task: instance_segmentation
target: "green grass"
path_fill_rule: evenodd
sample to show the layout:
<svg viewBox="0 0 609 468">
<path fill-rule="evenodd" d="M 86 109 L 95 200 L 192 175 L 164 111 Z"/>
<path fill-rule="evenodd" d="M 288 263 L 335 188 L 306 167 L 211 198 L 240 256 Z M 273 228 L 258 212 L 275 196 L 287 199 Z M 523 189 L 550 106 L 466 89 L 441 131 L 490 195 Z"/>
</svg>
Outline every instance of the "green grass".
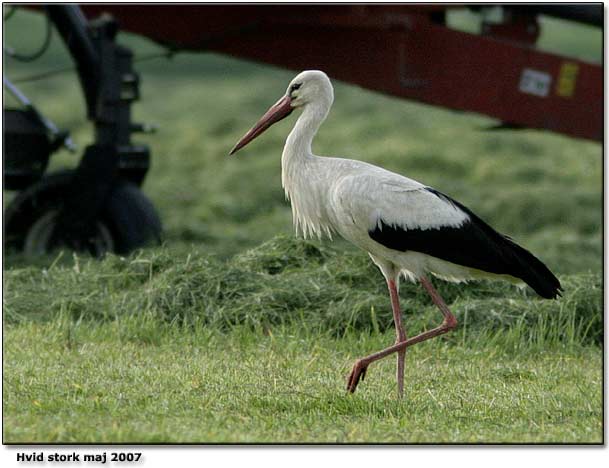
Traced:
<svg viewBox="0 0 609 468">
<path fill-rule="evenodd" d="M 235 158 L 226 157 L 233 144 L 282 92 L 293 73 L 210 54 L 178 54 L 172 61 L 140 62 L 143 100 L 134 105 L 135 119 L 162 125 L 158 135 L 136 138 L 151 145 L 153 164 L 143 189 L 157 206 L 165 226 L 165 245 L 121 257 L 110 255 L 101 262 L 66 253 L 31 260 L 9 251 L 4 256 L 4 442 L 488 442 L 600 443 L 603 439 L 602 414 L 602 149 L 599 144 L 534 130 L 487 132 L 497 122 L 482 116 L 453 112 L 388 97 L 336 82 L 336 103 L 315 144 L 317 154 L 344 155 L 380 165 L 422 181 L 454 197 L 540 257 L 560 278 L 565 294 L 558 301 L 543 301 L 530 292 L 503 283 L 435 284 L 461 323 L 456 332 L 412 348 L 407 355 L 406 399 L 396 400 L 393 358 L 374 365 L 354 396 L 344 395 L 345 378 L 355 359 L 393 343 L 392 317 L 384 281 L 365 254 L 340 241 L 320 243 L 293 239 L 290 210 L 280 187 L 280 152 L 290 123 L 282 121 Z M 70 74 L 21 85 L 24 92 L 61 127 L 69 128 L 82 148 L 92 139 L 76 78 Z M 544 18 L 541 47 L 598 62 L 603 49 L 600 31 Z M 441 317 L 420 286 L 403 283 L 400 292 L 409 336 L 436 325 Z M 24 31 L 39 31 L 40 17 L 20 12 L 5 27 L 6 42 L 30 51 L 38 44 L 35 35 L 19 36 Z M 27 67 L 7 59 L 5 72 L 13 79 L 70 63 L 58 39 L 42 61 Z M 140 55 L 159 49 L 142 39 L 120 35 Z M 53 169 L 74 165 L 79 157 L 62 152 L 52 159 Z M 453 17 L 455 27 L 472 30 L 471 15 Z"/>
<path fill-rule="evenodd" d="M 110 255 L 101 262 L 78 257 L 42 270 L 32 267 L 5 273 L 4 442 L 356 442 L 600 442 L 602 438 L 601 378 L 602 300 L 600 275 L 561 275 L 565 291 L 561 301 L 544 301 L 508 285 L 486 283 L 462 286 L 438 282 L 438 287 L 462 325 L 450 336 L 414 347 L 408 355 L 407 396 L 401 403 L 395 399 L 393 358 L 371 367 L 368 377 L 354 396 L 344 395 L 344 378 L 355 359 L 392 344 L 393 334 L 389 306 L 380 275 L 362 254 L 339 252 L 319 244 L 281 237 L 225 261 L 195 251 L 177 260 L 167 248 L 149 249 L 127 259 Z M 410 336 L 438 324 L 440 315 L 419 287 L 405 284 L 401 292 Z"/>
<path fill-rule="evenodd" d="M 5 323 L 15 325 L 67 316 L 76 321 L 99 322 L 119 322 L 129 317 L 145 315 L 159 322 L 208 327 L 229 332 L 234 326 L 246 326 L 259 332 L 280 325 L 299 325 L 338 337 L 351 332 L 388 330 L 393 328 L 386 287 L 380 273 L 361 252 L 344 252 L 319 243 L 279 236 L 269 242 L 224 261 L 193 249 L 187 256 L 176 259 L 169 248 L 148 249 L 128 258 L 109 256 L 101 262 L 76 256 L 64 265 L 41 270 L 33 267 L 7 271 L 5 282 Z M 463 324 L 455 335 L 467 342 L 472 334 L 484 334 L 484 340 L 501 338 L 504 346 L 531 348 L 537 346 L 574 346 L 599 344 L 602 339 L 602 287 L 600 274 L 560 275 L 565 292 L 559 301 L 540 300 L 531 290 L 521 290 L 506 283 L 481 282 L 462 285 L 435 281 L 440 292 Z M 404 283 L 401 288 L 402 304 L 412 328 L 420 329 L 437 324 L 439 314 L 422 288 L 416 284 Z"/>
<path fill-rule="evenodd" d="M 239 328 L 227 335 L 205 328 L 185 329 L 177 325 L 161 327 L 156 319 L 147 324 L 154 332 L 154 341 L 142 335 L 142 320 L 97 327 L 59 319 L 45 324 L 29 323 L 7 334 L 5 341 L 5 386 L 13 390 L 5 396 L 4 442 L 238 442 L 489 442 L 602 442 L 602 392 L 601 353 L 598 347 L 569 352 L 552 350 L 536 353 L 506 353 L 493 347 L 454 346 L 439 341 L 414 348 L 407 356 L 406 397 L 402 402 L 395 399 L 393 360 L 373 366 L 356 394 L 345 396 L 344 378 L 356 356 L 392 343 L 392 334 L 349 334 L 339 339 L 302 329 L 280 327 L 263 335 Z"/>
</svg>

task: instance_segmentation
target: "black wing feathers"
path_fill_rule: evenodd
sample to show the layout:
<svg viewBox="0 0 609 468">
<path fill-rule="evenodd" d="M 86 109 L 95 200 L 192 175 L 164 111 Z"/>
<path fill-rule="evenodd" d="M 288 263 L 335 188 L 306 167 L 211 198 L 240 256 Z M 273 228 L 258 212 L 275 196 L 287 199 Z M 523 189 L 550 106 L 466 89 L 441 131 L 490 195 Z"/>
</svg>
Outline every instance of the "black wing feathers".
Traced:
<svg viewBox="0 0 609 468">
<path fill-rule="evenodd" d="M 430 188 L 424 188 L 444 201 L 452 204 L 469 215 L 470 220 L 458 227 L 447 226 L 436 229 L 405 229 L 401 227 L 387 224 L 381 219 L 378 226 L 368 232 L 372 239 L 389 248 L 400 251 L 417 251 L 456 264 L 496 274 L 507 274 L 521 279 L 544 298 L 555 298 L 562 289 L 559 281 L 544 264 L 529 252 L 515 243 L 509 238 L 499 233 L 463 205 L 438 191 Z"/>
</svg>

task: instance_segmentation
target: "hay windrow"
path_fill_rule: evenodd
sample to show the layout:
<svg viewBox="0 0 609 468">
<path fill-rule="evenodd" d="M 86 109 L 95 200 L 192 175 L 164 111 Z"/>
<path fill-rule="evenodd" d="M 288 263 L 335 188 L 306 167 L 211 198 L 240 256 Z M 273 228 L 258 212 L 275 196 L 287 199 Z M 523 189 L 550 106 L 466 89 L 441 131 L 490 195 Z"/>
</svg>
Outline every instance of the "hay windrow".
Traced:
<svg viewBox="0 0 609 468">
<path fill-rule="evenodd" d="M 225 261 L 196 250 L 178 257 L 165 247 L 144 251 L 125 258 L 110 255 L 101 262 L 74 257 L 73 263 L 46 270 L 21 269 L 5 272 L 5 318 L 10 324 L 29 319 L 48 320 L 62 313 L 79 320 L 116 320 L 129 316 L 152 315 L 167 323 L 177 322 L 226 329 L 239 325 L 264 328 L 293 323 L 339 336 L 348 330 L 390 330 L 393 326 L 390 306 L 382 276 L 364 253 L 351 249 L 344 250 L 330 245 L 282 235 Z M 462 333 L 469 335 L 482 332 L 517 333 L 521 340 L 543 340 L 555 342 L 599 343 L 602 339 L 602 280 L 600 274 L 583 273 L 560 276 L 565 295 L 558 301 L 541 300 L 528 290 L 523 291 L 502 282 L 484 282 L 459 285 L 436 281 L 439 290 L 460 320 Z M 400 293 L 408 329 L 413 333 L 436 325 L 441 317 L 421 287 L 403 282 Z"/>
</svg>

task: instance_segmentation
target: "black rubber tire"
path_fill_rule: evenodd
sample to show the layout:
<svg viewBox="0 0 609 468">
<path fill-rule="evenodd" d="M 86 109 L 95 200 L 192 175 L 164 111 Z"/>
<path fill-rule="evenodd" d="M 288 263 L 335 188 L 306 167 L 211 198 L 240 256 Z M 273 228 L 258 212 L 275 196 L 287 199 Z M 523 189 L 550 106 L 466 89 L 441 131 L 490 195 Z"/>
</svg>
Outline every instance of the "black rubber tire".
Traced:
<svg viewBox="0 0 609 468">
<path fill-rule="evenodd" d="M 99 256 L 108 251 L 123 254 L 152 243 L 158 244 L 161 240 L 162 230 L 161 222 L 153 205 L 137 186 L 127 181 L 119 181 L 107 198 L 96 224 L 96 236 L 99 235 L 100 247 L 94 254 Z M 16 196 L 5 210 L 4 236 L 6 249 L 23 252 L 26 247 L 26 239 L 32 236 L 31 230 L 46 217 L 48 222 L 51 213 L 61 211 L 65 194 L 73 176 L 73 170 L 48 175 Z M 55 250 L 58 246 L 49 246 L 45 251 Z"/>
<path fill-rule="evenodd" d="M 152 203 L 134 183 L 123 181 L 116 186 L 110 194 L 104 206 L 102 217 L 108 224 L 116 245 L 115 252 L 125 254 L 135 249 L 152 244 L 160 244 L 162 240 L 162 223 Z"/>
</svg>

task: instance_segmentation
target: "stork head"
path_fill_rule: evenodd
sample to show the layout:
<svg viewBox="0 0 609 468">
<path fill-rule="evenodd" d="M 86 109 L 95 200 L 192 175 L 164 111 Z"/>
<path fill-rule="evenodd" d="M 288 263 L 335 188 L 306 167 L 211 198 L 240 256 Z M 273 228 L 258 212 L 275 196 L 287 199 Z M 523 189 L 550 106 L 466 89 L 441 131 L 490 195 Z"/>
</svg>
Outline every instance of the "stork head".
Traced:
<svg viewBox="0 0 609 468">
<path fill-rule="evenodd" d="M 333 88 L 329 78 L 324 72 L 317 70 L 308 70 L 302 72 L 291 81 L 285 95 L 290 96 L 292 109 L 302 107 L 310 103 L 322 101 L 329 107 L 332 103 L 333 99 Z"/>
<path fill-rule="evenodd" d="M 291 81 L 284 95 L 272 106 L 268 110 L 260 119 L 239 141 L 233 148 L 230 153 L 232 155 L 249 143 L 275 123 L 285 118 L 296 109 L 303 108 L 317 104 L 321 105 L 323 109 L 328 110 L 333 102 L 333 87 L 328 77 L 324 72 L 317 70 L 308 70 L 300 73 Z"/>
</svg>

